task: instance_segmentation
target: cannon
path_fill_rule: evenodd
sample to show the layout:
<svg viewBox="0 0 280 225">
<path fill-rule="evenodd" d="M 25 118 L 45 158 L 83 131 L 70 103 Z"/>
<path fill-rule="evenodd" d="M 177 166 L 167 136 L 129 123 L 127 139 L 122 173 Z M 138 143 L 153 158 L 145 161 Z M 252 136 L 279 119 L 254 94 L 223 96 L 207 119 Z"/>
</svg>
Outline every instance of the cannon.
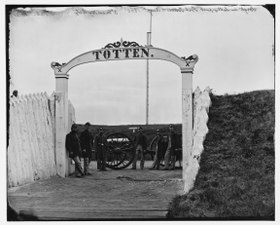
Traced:
<svg viewBox="0 0 280 225">
<path fill-rule="evenodd" d="M 112 133 L 107 136 L 106 139 L 107 140 L 105 146 L 107 153 L 107 155 L 106 166 L 111 169 L 118 170 L 126 168 L 131 165 L 134 159 L 136 151 L 136 147 L 132 138 L 122 133 Z M 144 150 L 144 155 L 147 156 L 145 155 L 149 154 L 152 160 L 154 156 L 156 149 L 156 137 L 153 137 L 147 149 Z M 178 149 L 175 150 L 176 159 L 180 163 L 182 151 L 181 150 L 181 135 L 178 135 Z M 167 137 L 165 134 L 164 137 L 167 142 Z"/>
<path fill-rule="evenodd" d="M 107 157 L 106 166 L 109 168 L 117 170 L 119 169 L 123 169 L 127 167 L 132 164 L 133 161 L 136 153 L 136 147 L 133 139 L 130 137 L 122 133 L 113 133 L 109 135 L 108 135 L 106 139 L 107 139 L 106 148 L 107 153 Z M 149 144 L 147 149 L 144 149 L 144 157 L 146 158 L 148 154 L 153 161 L 156 149 L 155 147 L 156 143 L 156 139 L 155 136 L 152 140 L 151 144 L 150 145 Z"/>
<path fill-rule="evenodd" d="M 126 135 L 121 133 L 114 133 L 107 136 L 107 141 L 106 145 L 107 157 L 106 165 L 108 168 L 115 169 L 123 169 L 127 167 L 133 162 L 135 155 L 135 147 L 132 139 Z"/>
</svg>

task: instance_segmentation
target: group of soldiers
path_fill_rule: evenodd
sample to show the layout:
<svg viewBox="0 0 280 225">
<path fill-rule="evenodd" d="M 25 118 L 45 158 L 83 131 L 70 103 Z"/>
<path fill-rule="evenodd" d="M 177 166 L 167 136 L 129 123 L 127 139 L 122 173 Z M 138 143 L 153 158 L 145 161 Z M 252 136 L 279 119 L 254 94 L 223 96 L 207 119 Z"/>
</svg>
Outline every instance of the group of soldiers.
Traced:
<svg viewBox="0 0 280 225">
<path fill-rule="evenodd" d="M 174 130 L 173 125 L 169 125 L 169 130 L 168 139 L 164 138 L 159 129 L 157 129 L 157 133 L 155 141 L 156 143 L 156 147 L 153 164 L 152 165 L 149 169 L 155 169 L 160 170 L 158 169 L 169 170 L 173 170 L 175 169 L 176 157 L 175 151 L 178 147 L 178 142 L 176 134 Z M 145 135 L 143 134 L 143 130 L 141 127 L 138 129 L 138 133 L 136 137 L 136 154 L 133 162 L 132 169 L 136 169 L 136 163 L 139 156 L 140 154 L 140 169 L 144 169 L 144 150 L 147 149 L 147 139 Z M 161 165 L 161 161 L 164 161 L 164 165 L 162 168 Z"/>
<path fill-rule="evenodd" d="M 93 136 L 89 130 L 90 126 L 89 122 L 85 123 L 85 128 L 79 137 L 77 130 L 78 128 L 76 124 L 71 125 L 71 132 L 66 135 L 66 149 L 68 153 L 70 158 L 74 161 L 75 165 L 75 173 L 76 177 L 82 177 L 86 175 L 93 175 L 89 171 L 89 165 L 92 159 L 92 152 Z M 106 171 L 106 152 L 105 147 L 106 139 L 104 135 L 103 128 L 99 128 L 98 133 L 95 137 L 94 140 L 96 150 L 97 168 L 101 171 Z M 84 170 L 82 167 L 81 158 L 83 158 L 84 166 Z"/>
<path fill-rule="evenodd" d="M 104 134 L 103 128 L 98 128 L 98 133 L 94 139 L 89 129 L 91 125 L 88 121 L 84 126 L 84 130 L 79 136 L 77 130 L 77 125 L 73 124 L 71 128 L 71 132 L 66 135 L 66 149 L 68 153 L 70 158 L 75 162 L 75 173 L 76 177 L 82 177 L 86 175 L 92 175 L 89 171 L 89 165 L 92 159 L 93 139 L 95 144 L 96 154 L 97 168 L 100 171 L 106 171 L 106 138 Z M 160 169 L 167 170 L 171 169 L 174 170 L 176 161 L 175 150 L 177 147 L 177 143 L 176 134 L 172 125 L 169 125 L 169 130 L 168 139 L 164 138 L 159 129 L 157 129 L 156 144 L 156 149 L 152 166 L 148 169 Z M 144 170 L 144 163 L 145 161 L 144 152 L 147 148 L 147 138 L 143 131 L 142 127 L 139 127 L 134 141 L 135 141 L 136 150 L 134 159 L 132 163 L 132 169 L 137 169 L 137 161 L 140 156 L 140 169 Z M 82 169 L 81 158 L 83 158 L 84 165 Z M 164 161 L 164 165 L 165 166 L 161 167 L 161 161 Z"/>
</svg>

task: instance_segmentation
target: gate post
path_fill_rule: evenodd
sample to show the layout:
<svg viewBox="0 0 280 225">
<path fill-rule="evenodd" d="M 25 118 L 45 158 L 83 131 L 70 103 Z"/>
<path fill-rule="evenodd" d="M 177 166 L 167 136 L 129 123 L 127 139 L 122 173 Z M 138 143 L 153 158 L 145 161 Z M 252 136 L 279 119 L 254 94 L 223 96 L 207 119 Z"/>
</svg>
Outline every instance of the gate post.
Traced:
<svg viewBox="0 0 280 225">
<path fill-rule="evenodd" d="M 55 76 L 56 80 L 55 107 L 55 151 L 56 167 L 57 175 L 64 177 L 67 175 L 68 171 L 68 160 L 65 147 L 65 138 L 68 131 L 68 81 L 69 75 L 65 74 L 63 75 L 57 75 Z"/>
<path fill-rule="evenodd" d="M 193 139 L 193 117 L 194 119 L 193 110 L 193 96 L 192 98 L 193 75 L 194 67 L 198 60 L 198 55 L 192 55 L 187 58 L 182 57 L 186 63 L 184 67 L 181 67 L 182 81 L 182 146 L 183 144 L 182 151 L 182 174 L 184 185 L 184 190 L 185 192 L 189 191 L 189 184 L 192 182 L 188 176 L 187 178 L 187 170 L 191 169 L 189 163 L 190 157 L 192 157 Z"/>
<path fill-rule="evenodd" d="M 55 90 L 55 128 L 54 141 L 55 155 L 56 171 L 58 176 L 65 177 L 68 173 L 68 158 L 66 152 L 65 145 L 65 141 L 66 135 L 69 130 L 68 125 L 68 83 L 69 75 L 63 72 L 61 69 L 62 66 L 56 62 L 52 62 L 51 65 L 52 69 L 54 70 L 56 83 Z"/>
<path fill-rule="evenodd" d="M 186 192 L 186 187 L 187 179 L 189 178 L 186 177 L 189 159 L 191 156 L 193 141 L 193 112 L 192 85 L 192 81 L 193 69 L 183 70 L 181 68 L 182 80 L 182 146 L 183 144 L 182 151 L 182 173 L 184 184 L 184 189 Z"/>
</svg>

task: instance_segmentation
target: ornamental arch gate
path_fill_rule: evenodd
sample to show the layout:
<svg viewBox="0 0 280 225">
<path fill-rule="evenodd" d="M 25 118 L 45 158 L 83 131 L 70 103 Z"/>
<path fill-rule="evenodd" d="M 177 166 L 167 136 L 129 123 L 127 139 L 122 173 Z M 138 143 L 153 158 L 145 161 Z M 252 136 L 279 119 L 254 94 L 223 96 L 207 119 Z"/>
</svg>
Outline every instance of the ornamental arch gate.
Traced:
<svg viewBox="0 0 280 225">
<path fill-rule="evenodd" d="M 192 151 L 193 136 L 192 129 L 193 131 L 192 88 L 192 77 L 195 65 L 198 60 L 198 55 L 192 55 L 187 58 L 185 57 L 179 57 L 173 53 L 163 49 L 154 47 L 150 45 L 146 46 L 141 46 L 135 42 L 121 41 L 108 44 L 102 48 L 84 53 L 72 59 L 67 63 L 52 62 L 51 66 L 54 71 L 56 82 L 56 91 L 55 98 L 56 102 L 55 117 L 55 149 L 57 174 L 63 177 L 67 175 L 68 162 L 65 147 L 65 137 L 68 131 L 68 82 L 69 76 L 68 72 L 74 67 L 85 63 L 121 60 L 155 60 L 165 60 L 176 64 L 180 69 L 182 77 L 182 135 L 183 149 L 182 169 L 184 183 L 188 177 L 185 176 L 188 165 L 188 160 Z"/>
</svg>

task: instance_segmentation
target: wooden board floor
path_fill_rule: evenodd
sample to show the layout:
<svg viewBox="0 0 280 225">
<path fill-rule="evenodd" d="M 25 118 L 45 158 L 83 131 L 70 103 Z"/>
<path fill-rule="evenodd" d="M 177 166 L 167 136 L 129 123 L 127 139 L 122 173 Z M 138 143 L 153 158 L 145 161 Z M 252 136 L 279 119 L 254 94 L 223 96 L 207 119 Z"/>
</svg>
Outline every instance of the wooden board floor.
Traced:
<svg viewBox="0 0 280 225">
<path fill-rule="evenodd" d="M 177 195 L 183 193 L 183 184 L 181 178 L 181 170 L 166 171 L 160 170 L 131 170 L 130 168 L 122 170 L 110 170 L 103 172 L 97 172 L 94 163 L 91 167 L 92 176 L 87 176 L 83 178 L 68 177 L 66 178 L 55 177 L 19 187 L 8 189 L 8 199 L 11 206 L 18 212 L 23 211 L 31 213 L 41 220 L 135 220 L 147 220 L 145 219 L 160 220 L 165 219 L 169 203 Z"/>
</svg>

